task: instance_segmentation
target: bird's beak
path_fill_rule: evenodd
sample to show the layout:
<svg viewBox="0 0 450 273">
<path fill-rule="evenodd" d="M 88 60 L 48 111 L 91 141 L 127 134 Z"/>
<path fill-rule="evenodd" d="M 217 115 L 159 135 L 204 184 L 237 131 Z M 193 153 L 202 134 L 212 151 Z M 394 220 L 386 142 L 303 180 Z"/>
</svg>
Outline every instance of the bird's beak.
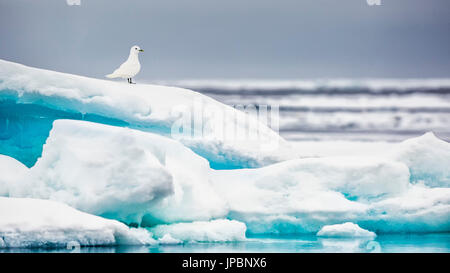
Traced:
<svg viewBox="0 0 450 273">
<path fill-rule="evenodd" d="M 141 52 L 144 52 L 144 50 L 142 49 L 138 50 Z"/>
</svg>

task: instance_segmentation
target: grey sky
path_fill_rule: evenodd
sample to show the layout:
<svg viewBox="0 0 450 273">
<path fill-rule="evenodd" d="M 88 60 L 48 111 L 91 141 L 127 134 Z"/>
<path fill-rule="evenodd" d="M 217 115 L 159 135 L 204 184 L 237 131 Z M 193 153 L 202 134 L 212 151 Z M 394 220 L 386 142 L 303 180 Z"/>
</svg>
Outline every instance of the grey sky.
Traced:
<svg viewBox="0 0 450 273">
<path fill-rule="evenodd" d="M 81 6 L 68 6 L 65 0 L 0 0 L 0 58 L 38 67 L 101 78 L 125 60 L 132 45 L 137 44 L 146 50 L 141 57 L 142 69 L 137 79 L 240 78 L 313 78 L 362 77 L 450 77 L 450 0 L 382 0 L 382 6 L 368 6 L 365 0 L 144 0 L 81 0 Z"/>
</svg>

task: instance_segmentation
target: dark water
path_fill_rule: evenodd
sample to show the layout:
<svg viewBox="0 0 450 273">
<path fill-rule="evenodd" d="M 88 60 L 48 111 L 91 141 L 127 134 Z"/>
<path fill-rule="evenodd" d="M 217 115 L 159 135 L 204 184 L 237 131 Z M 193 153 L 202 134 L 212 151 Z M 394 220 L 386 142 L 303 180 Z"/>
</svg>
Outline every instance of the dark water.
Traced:
<svg viewBox="0 0 450 273">
<path fill-rule="evenodd" d="M 167 84 L 193 89 L 224 103 L 231 105 L 277 105 L 280 110 L 279 127 L 281 136 L 289 140 L 347 140 L 370 141 L 399 141 L 409 138 L 419 136 L 428 131 L 433 131 L 438 137 L 450 141 L 450 80 L 429 80 L 393 80 L 301 81 L 255 81 L 180 81 Z"/>
<path fill-rule="evenodd" d="M 294 236 L 249 238 L 249 240 L 245 242 L 211 243 L 189 243 L 173 245 L 139 246 L 93 247 L 83 247 L 78 250 L 58 249 L 6 249 L 0 250 L 0 252 L 33 252 L 37 253 L 48 252 L 70 252 L 93 253 L 201 253 L 242 253 L 246 252 L 255 253 L 269 253 L 273 252 L 280 253 L 321 253 L 319 252 L 332 253 L 340 252 L 347 253 L 371 253 L 375 252 L 394 253 L 450 253 L 450 233 L 439 234 L 421 234 L 399 235 L 381 235 L 373 239 L 352 238 L 348 239 L 338 238 L 319 238 L 315 236 Z"/>
</svg>

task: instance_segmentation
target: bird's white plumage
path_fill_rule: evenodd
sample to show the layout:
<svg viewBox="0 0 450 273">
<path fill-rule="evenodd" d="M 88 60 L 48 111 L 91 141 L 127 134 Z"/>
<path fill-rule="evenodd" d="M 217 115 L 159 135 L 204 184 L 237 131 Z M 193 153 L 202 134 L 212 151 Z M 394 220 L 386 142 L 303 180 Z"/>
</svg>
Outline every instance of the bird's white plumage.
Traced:
<svg viewBox="0 0 450 273">
<path fill-rule="evenodd" d="M 120 65 L 121 66 L 112 73 L 107 75 L 106 76 L 106 77 L 111 78 L 123 78 L 125 79 L 132 78 L 139 72 L 141 67 L 140 64 L 138 54 L 142 51 L 139 46 L 134 46 L 130 49 L 130 53 L 128 58 L 124 63 Z"/>
</svg>

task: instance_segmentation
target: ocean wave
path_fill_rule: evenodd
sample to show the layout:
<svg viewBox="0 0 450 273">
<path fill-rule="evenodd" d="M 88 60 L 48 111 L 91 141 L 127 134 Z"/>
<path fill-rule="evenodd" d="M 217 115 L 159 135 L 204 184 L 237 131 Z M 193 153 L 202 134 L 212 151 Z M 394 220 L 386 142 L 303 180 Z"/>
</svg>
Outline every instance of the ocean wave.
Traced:
<svg viewBox="0 0 450 273">
<path fill-rule="evenodd" d="M 203 93 L 221 95 L 229 95 L 233 94 L 248 95 L 283 96 L 297 94 L 307 94 L 311 95 L 318 94 L 338 95 L 349 94 L 372 94 L 377 95 L 426 93 L 439 94 L 450 94 L 450 78 L 436 78 L 434 79 L 335 79 L 327 80 L 323 79 L 307 80 L 189 80 L 167 81 L 157 81 L 158 84 L 178 86 L 196 90 Z"/>
</svg>

